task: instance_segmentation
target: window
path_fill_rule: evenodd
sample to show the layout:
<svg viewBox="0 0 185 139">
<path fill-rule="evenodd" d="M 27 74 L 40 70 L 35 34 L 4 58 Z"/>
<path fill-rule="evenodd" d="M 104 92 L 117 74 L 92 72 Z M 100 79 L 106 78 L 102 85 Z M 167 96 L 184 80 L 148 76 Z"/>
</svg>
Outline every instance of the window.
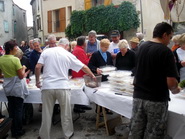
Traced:
<svg viewBox="0 0 185 139">
<path fill-rule="evenodd" d="M 72 7 L 70 6 L 68 6 L 68 18 L 67 16 L 68 19 L 66 20 L 70 21 L 71 16 L 72 12 Z"/>
<path fill-rule="evenodd" d="M 52 11 L 48 11 L 48 33 L 51 33 L 52 31 Z"/>
<path fill-rule="evenodd" d="M 84 2 L 85 10 L 87 10 L 91 8 L 92 6 L 92 1 L 94 0 L 85 0 Z"/>
<path fill-rule="evenodd" d="M 4 12 L 5 11 L 4 6 L 4 1 L 0 1 L 0 11 Z"/>
<path fill-rule="evenodd" d="M 9 28 L 8 23 L 5 19 L 4 21 L 4 29 L 5 33 L 8 33 L 9 32 Z"/>
<path fill-rule="evenodd" d="M 40 16 L 37 16 L 37 29 L 40 30 L 41 30 L 41 20 Z"/>
<path fill-rule="evenodd" d="M 39 2 L 38 5 L 38 13 L 39 11 L 40 8 L 39 7 Z"/>
<path fill-rule="evenodd" d="M 112 2 L 112 0 L 104 0 L 104 5 L 106 6 L 111 4 Z"/>
<path fill-rule="evenodd" d="M 14 5 L 12 6 L 13 10 L 13 17 L 15 14 L 15 10 Z"/>
<path fill-rule="evenodd" d="M 92 0 L 92 6 L 96 6 L 103 5 L 104 4 L 104 0 Z"/>
<path fill-rule="evenodd" d="M 59 21 L 60 27 L 59 32 L 65 32 L 66 24 L 66 8 L 61 8 L 60 10 L 59 17 Z"/>
<path fill-rule="evenodd" d="M 16 33 L 16 30 L 17 26 L 16 28 L 17 24 L 16 19 L 14 22 L 14 33 Z"/>
<path fill-rule="evenodd" d="M 59 32 L 60 30 L 60 22 L 59 18 L 60 10 L 56 10 L 52 13 L 54 13 L 54 32 Z"/>
<path fill-rule="evenodd" d="M 26 16 L 24 12 L 23 15 L 23 21 L 26 22 Z"/>
<path fill-rule="evenodd" d="M 66 8 L 62 8 L 57 10 L 52 11 L 48 11 L 48 33 L 55 32 L 64 32 L 66 27 Z"/>
<path fill-rule="evenodd" d="M 34 26 L 33 30 L 34 28 L 33 33 L 35 38 L 36 38 L 37 30 L 36 23 L 37 22 L 33 21 L 33 28 Z"/>
<path fill-rule="evenodd" d="M 48 11 L 48 33 L 55 32 L 64 32 L 66 27 L 66 8 L 62 8 L 52 11 Z"/>
</svg>

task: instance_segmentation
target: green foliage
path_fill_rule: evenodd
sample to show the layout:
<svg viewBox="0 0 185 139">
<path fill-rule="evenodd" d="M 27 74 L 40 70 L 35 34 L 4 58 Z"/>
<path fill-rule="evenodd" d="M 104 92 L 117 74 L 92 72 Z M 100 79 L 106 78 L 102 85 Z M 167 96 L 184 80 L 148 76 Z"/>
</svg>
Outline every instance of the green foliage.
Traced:
<svg viewBox="0 0 185 139">
<path fill-rule="evenodd" d="M 95 31 L 103 33 L 106 32 L 108 32 L 113 29 L 116 29 L 117 25 L 115 23 L 116 19 L 117 21 L 118 19 L 114 17 L 117 17 L 117 7 L 116 9 L 113 5 L 107 6 L 106 7 L 102 5 L 103 6 L 94 7 L 86 11 L 86 23 L 85 21 L 86 30 L 87 32 L 93 29 L 93 30 L 97 30 Z"/>
<path fill-rule="evenodd" d="M 140 22 L 139 21 L 138 14 L 137 14 L 135 6 L 132 3 L 128 2 L 123 2 L 119 7 L 115 7 L 114 5 L 105 6 L 103 5 L 96 7 L 94 7 L 86 11 L 74 11 L 72 14 L 70 21 L 71 24 L 66 28 L 66 36 L 70 38 L 75 38 L 90 31 L 90 30 L 94 30 L 98 33 L 106 33 L 112 30 L 114 30 L 116 29 L 120 31 L 125 31 L 133 28 L 135 29 L 140 26 L 139 25 Z"/>
<path fill-rule="evenodd" d="M 76 38 L 76 37 L 81 35 L 83 33 L 84 29 L 85 15 L 85 11 L 81 10 L 83 11 L 75 11 L 75 9 L 72 13 L 70 21 L 70 23 L 66 29 L 65 32 L 67 37 L 72 38 L 70 39 Z"/>
<path fill-rule="evenodd" d="M 138 26 L 139 28 L 139 24 L 140 22 L 139 21 L 138 14 L 137 14 L 135 6 L 131 3 L 127 1 L 124 2 L 118 7 L 117 12 L 119 13 L 117 13 L 119 16 L 118 25 L 118 29 L 122 31 L 125 31 L 133 28 L 136 29 L 137 29 Z"/>
</svg>

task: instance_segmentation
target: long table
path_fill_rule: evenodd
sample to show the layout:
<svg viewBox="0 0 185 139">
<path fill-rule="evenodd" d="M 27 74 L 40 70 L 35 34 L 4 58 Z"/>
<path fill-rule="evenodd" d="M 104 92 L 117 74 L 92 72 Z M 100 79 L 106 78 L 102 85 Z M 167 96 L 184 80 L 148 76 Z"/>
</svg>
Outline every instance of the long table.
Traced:
<svg viewBox="0 0 185 139">
<path fill-rule="evenodd" d="M 86 93 L 90 100 L 99 105 L 109 109 L 113 111 L 130 119 L 132 114 L 132 101 L 133 99 L 131 94 L 120 95 L 116 95 L 115 92 L 110 89 L 110 85 L 106 82 L 103 82 L 101 86 L 102 87 L 94 88 L 85 87 L 85 93 Z M 185 95 L 183 94 L 175 95 L 171 94 L 171 100 L 169 103 L 169 107 L 168 126 L 168 135 L 169 135 L 174 139 L 185 139 L 185 107 L 184 109 L 185 103 Z"/>
<path fill-rule="evenodd" d="M 71 104 L 74 104 L 89 105 L 90 103 L 89 99 L 86 95 L 83 90 L 84 86 L 84 81 L 82 81 L 82 84 L 78 83 L 77 80 L 84 80 L 82 79 L 72 79 L 68 82 L 70 82 L 71 88 Z M 28 83 L 28 89 L 30 94 L 26 97 L 24 102 L 27 103 L 33 103 L 38 104 L 42 103 L 41 96 L 41 90 L 34 85 L 35 84 L 35 80 L 33 76 L 32 79 L 30 83 L 29 85 Z M 0 102 L 7 102 L 7 98 L 6 97 L 1 83 L 0 88 Z M 76 84 L 78 85 L 75 85 Z"/>
</svg>

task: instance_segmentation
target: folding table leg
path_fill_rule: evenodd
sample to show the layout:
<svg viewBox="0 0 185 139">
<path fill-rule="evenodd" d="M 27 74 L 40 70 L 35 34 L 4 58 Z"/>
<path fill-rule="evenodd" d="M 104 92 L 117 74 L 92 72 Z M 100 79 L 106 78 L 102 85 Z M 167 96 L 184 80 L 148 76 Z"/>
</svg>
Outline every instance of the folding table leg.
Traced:
<svg viewBox="0 0 185 139">
<path fill-rule="evenodd" d="M 96 121 L 96 127 L 98 130 L 99 126 L 100 116 L 100 106 L 98 104 L 97 108 L 97 112 Z"/>
<path fill-rule="evenodd" d="M 107 135 L 111 135 L 109 133 L 107 122 L 107 119 L 106 112 L 104 107 L 102 107 L 103 117 L 103 122 L 100 122 L 100 117 L 101 113 L 100 110 L 101 106 L 98 105 L 97 110 L 96 124 L 96 127 L 97 129 L 102 126 L 105 126 L 106 128 Z"/>
<path fill-rule="evenodd" d="M 104 122 L 106 129 L 107 135 L 109 135 L 109 132 L 107 123 L 107 119 L 106 112 L 104 107 L 102 107 L 103 116 L 104 120 Z"/>
</svg>

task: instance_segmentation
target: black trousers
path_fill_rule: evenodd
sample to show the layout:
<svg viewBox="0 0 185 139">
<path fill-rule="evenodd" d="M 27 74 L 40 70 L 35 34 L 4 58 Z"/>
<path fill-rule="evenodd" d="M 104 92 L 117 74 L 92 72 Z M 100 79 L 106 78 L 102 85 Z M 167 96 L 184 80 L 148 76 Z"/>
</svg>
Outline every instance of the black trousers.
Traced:
<svg viewBox="0 0 185 139">
<path fill-rule="evenodd" d="M 19 97 L 8 96 L 7 99 L 8 97 L 8 107 L 9 117 L 12 118 L 13 121 L 12 122 L 11 132 L 13 136 L 14 135 L 20 134 L 18 133 L 22 131 L 22 123 L 23 107 L 23 99 Z"/>
</svg>

